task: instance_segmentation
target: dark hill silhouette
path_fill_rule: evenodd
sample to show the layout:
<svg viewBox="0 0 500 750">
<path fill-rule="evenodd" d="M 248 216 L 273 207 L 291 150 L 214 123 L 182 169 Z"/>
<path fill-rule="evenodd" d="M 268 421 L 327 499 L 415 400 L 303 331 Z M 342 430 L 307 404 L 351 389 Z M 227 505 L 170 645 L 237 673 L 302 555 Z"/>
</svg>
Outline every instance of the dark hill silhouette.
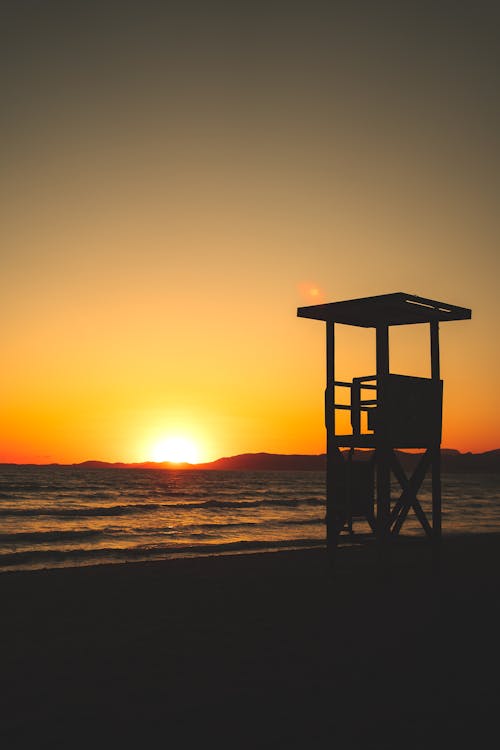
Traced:
<svg viewBox="0 0 500 750">
<path fill-rule="evenodd" d="M 87 468 L 111 468 L 128 469 L 132 468 L 151 469 L 179 469 L 194 468 L 194 465 L 185 462 L 181 463 L 161 462 L 145 462 L 135 463 L 113 462 L 113 463 L 95 460 L 88 460 L 84 462 L 71 465 Z"/>
<path fill-rule="evenodd" d="M 463 454 L 453 451 L 442 453 L 442 463 L 443 471 L 455 473 L 496 473 L 500 472 L 500 449 L 493 450 L 478 454 L 474 454 L 469 452 Z"/>
<path fill-rule="evenodd" d="M 180 464 L 147 462 L 131 464 L 123 463 L 109 463 L 98 461 L 87 461 L 77 465 L 89 468 L 121 468 L 217 470 L 230 471 L 310 471 L 326 469 L 326 455 L 278 454 L 260 452 L 242 454 L 221 458 L 214 461 L 192 465 L 187 463 Z M 469 453 L 463 454 L 454 449 L 442 449 L 442 471 L 453 473 L 500 473 L 500 449 L 477 454 Z M 410 471 L 416 466 L 419 454 L 402 451 L 396 451 L 405 470 Z M 368 460 L 373 451 L 366 451 L 355 451 L 355 459 Z"/>
<path fill-rule="evenodd" d="M 198 465 L 192 468 L 200 469 L 225 470 L 326 470 L 326 455 L 295 455 L 260 453 L 254 454 L 243 454 L 235 456 L 222 458 L 212 462 Z M 463 454 L 453 449 L 443 449 L 441 453 L 442 457 L 442 471 L 453 473 L 500 473 L 500 449 L 478 454 L 469 453 Z M 402 451 L 397 451 L 402 465 L 407 471 L 412 470 L 417 464 L 419 454 Z M 355 451 L 355 459 L 367 460 L 373 455 L 372 451 Z"/>
<path fill-rule="evenodd" d="M 199 464 L 194 468 L 203 469 L 237 470 L 321 470 L 326 468 L 326 458 L 325 454 L 315 455 L 303 455 L 273 454 L 263 452 L 259 453 L 250 453 L 221 458 L 215 461 L 203 464 Z"/>
<path fill-rule="evenodd" d="M 259 453 L 247 453 L 218 459 L 214 461 L 199 464 L 158 462 L 125 463 L 90 460 L 75 464 L 69 466 L 96 469 L 174 469 L 240 471 L 321 471 L 326 469 L 326 455 L 276 454 L 261 452 Z M 500 449 L 475 454 L 470 452 L 462 453 L 453 449 L 442 449 L 442 471 L 450 473 L 500 473 Z M 401 463 L 406 471 L 410 471 L 416 466 L 419 454 L 402 451 L 397 451 Z M 369 450 L 361 451 L 355 450 L 355 460 L 368 460 L 373 452 Z M 48 464 L 52 466 L 63 466 L 63 464 Z M 0 464 L 4 466 L 16 464 Z"/>
</svg>

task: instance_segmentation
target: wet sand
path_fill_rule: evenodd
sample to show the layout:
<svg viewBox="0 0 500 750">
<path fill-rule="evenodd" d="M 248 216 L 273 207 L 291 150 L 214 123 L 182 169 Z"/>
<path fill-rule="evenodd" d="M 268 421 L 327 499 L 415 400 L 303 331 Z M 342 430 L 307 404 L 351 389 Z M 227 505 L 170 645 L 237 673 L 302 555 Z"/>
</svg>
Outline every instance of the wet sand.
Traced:
<svg viewBox="0 0 500 750">
<path fill-rule="evenodd" d="M 429 549 L 425 543 L 411 543 L 395 550 L 389 575 L 379 569 L 374 547 L 340 549 L 335 576 L 331 576 L 323 549 L 4 574 L 0 578 L 2 610 L 1 666 L 3 747 L 187 747 L 212 746 L 377 748 L 484 747 L 490 731 L 496 737 L 499 702 L 500 572 L 500 535 L 492 534 L 444 539 L 442 574 L 433 576 Z"/>
</svg>

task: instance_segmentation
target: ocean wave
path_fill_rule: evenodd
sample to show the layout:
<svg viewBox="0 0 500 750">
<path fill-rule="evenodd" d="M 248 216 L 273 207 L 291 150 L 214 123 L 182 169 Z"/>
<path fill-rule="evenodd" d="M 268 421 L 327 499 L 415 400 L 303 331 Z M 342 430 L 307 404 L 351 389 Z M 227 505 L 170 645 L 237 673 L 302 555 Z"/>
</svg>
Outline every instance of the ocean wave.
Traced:
<svg viewBox="0 0 500 750">
<path fill-rule="evenodd" d="M 278 527 L 291 526 L 314 526 L 325 522 L 321 516 L 317 518 L 297 519 L 267 519 L 264 521 L 258 519 L 251 521 L 242 521 L 214 523 L 191 524 L 179 526 L 174 530 L 180 533 L 184 533 L 188 532 L 192 536 L 194 530 L 207 531 L 215 531 L 229 529 L 252 527 L 259 527 L 263 529 L 278 526 Z M 145 533 L 155 533 L 154 528 L 148 528 Z M 144 529 L 137 529 L 137 534 L 144 533 Z M 162 529 L 157 527 L 155 531 L 161 533 Z"/>
<path fill-rule="evenodd" d="M 311 506 L 323 506 L 325 500 L 313 497 L 286 501 L 269 499 L 242 501 L 216 500 L 208 500 L 203 502 L 183 503 L 135 503 L 106 506 L 61 508 L 56 506 L 34 507 L 18 507 L 12 506 L 0 508 L 0 517 L 15 516 L 37 517 L 41 516 L 64 517 L 99 517 L 114 516 L 138 513 L 146 513 L 157 510 L 167 510 L 172 509 L 187 511 L 194 509 L 237 509 L 266 507 L 297 508 L 304 505 Z"/>
<path fill-rule="evenodd" d="M 284 525 L 304 526 L 322 524 L 324 523 L 324 517 L 322 516 L 318 518 L 306 519 L 288 519 L 278 522 Z"/>
<path fill-rule="evenodd" d="M 45 563 L 49 568 L 51 563 L 64 563 L 66 568 L 83 564 L 96 564 L 108 562 L 132 562 L 138 560 L 205 555 L 215 555 L 232 553 L 312 547 L 324 546 L 324 540 L 312 538 L 301 538 L 303 539 L 264 541 L 243 541 L 207 544 L 177 544 L 167 545 L 139 546 L 132 548 L 111 548 L 58 550 L 60 549 L 38 550 L 0 554 L 0 568 L 12 568 L 16 566 L 31 566 Z"/>
<path fill-rule="evenodd" d="M 222 508 L 236 508 L 273 507 L 296 508 L 303 505 L 316 506 L 323 506 L 325 501 L 321 498 L 309 497 L 305 498 L 283 500 L 279 499 L 272 499 L 235 501 L 217 500 L 209 500 L 199 506 L 204 506 Z"/>
<path fill-rule="evenodd" d="M 97 530 L 83 530 L 57 531 L 52 531 L 22 532 L 4 533 L 0 534 L 0 542 L 10 544 L 32 542 L 38 543 L 42 542 L 53 541 L 59 542 L 93 538 L 101 536 L 101 532 Z"/>
<path fill-rule="evenodd" d="M 30 544 L 36 545 L 51 542 L 60 543 L 72 541 L 81 541 L 109 536 L 115 537 L 115 532 L 122 534 L 122 530 L 118 528 L 107 527 L 103 529 L 57 530 L 22 532 L 0 533 L 0 543 L 5 545 Z M 164 537 L 172 534 L 189 536 L 189 538 L 210 539 L 213 533 L 231 529 L 263 526 L 259 520 L 253 521 L 244 521 L 213 523 L 191 524 L 175 527 L 162 524 L 145 527 L 128 528 L 126 534 L 132 539 L 138 536 Z M 322 519 L 292 519 L 269 521 L 264 525 L 268 526 L 313 526 L 322 523 Z M 74 554 L 77 550 L 71 550 L 70 554 Z M 32 553 L 37 552 L 36 547 Z M 151 549 L 150 544 L 146 548 Z M 47 550 L 41 550 L 44 554 Z"/>
<path fill-rule="evenodd" d="M 39 483 L 28 483 L 16 482 L 14 483 L 2 482 L 2 491 L 11 491 L 10 497 L 12 497 L 12 494 L 37 493 L 48 489 L 50 485 Z"/>
<path fill-rule="evenodd" d="M 0 516 L 17 516 L 36 517 L 41 516 L 64 517 L 84 517 L 115 516 L 144 511 L 149 512 L 165 506 L 156 503 L 104 506 L 77 508 L 42 507 L 38 508 L 22 508 L 12 507 L 0 509 Z"/>
</svg>

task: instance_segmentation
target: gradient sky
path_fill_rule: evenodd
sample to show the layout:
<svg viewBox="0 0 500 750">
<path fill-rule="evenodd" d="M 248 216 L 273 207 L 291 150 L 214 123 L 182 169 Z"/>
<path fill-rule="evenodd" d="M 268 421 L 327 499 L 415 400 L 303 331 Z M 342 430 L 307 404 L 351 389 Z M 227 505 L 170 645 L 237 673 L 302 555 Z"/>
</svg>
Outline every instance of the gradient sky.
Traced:
<svg viewBox="0 0 500 750">
<path fill-rule="evenodd" d="M 18 1 L 2 4 L 0 30 L 1 128 L 2 168 L 0 178 L 2 369 L 0 376 L 0 461 L 149 460 L 158 441 L 181 433 L 199 443 L 201 460 L 244 452 L 318 453 L 323 451 L 324 325 L 296 318 L 297 305 L 403 291 L 473 308 L 473 320 L 441 325 L 442 374 L 445 382 L 444 445 L 474 452 L 499 447 L 498 347 L 500 74 L 498 4 L 482 2 L 290 2 L 282 3 Z M 427 327 L 394 330 L 392 371 L 428 375 Z M 374 368 L 373 334 L 341 327 L 339 376 L 371 374 Z"/>
</svg>

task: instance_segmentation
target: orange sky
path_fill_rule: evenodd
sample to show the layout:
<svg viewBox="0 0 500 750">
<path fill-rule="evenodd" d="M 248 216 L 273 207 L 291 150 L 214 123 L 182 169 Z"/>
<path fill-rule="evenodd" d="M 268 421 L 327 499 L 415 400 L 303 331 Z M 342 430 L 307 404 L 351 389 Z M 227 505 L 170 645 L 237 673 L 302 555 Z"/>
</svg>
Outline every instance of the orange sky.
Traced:
<svg viewBox="0 0 500 750">
<path fill-rule="evenodd" d="M 255 8 L 193 5 L 175 10 L 157 3 L 53 3 L 46 7 L 28 1 L 6 11 L 1 72 L 5 116 L 0 127 L 4 155 L 0 186 L 2 357 L 0 380 L 0 461 L 69 462 L 91 459 L 138 461 L 151 459 L 157 442 L 181 434 L 198 443 L 201 461 L 243 452 L 323 453 L 324 325 L 296 318 L 296 306 L 318 302 L 317 288 L 327 302 L 400 290 L 472 308 L 473 320 L 441 326 L 442 375 L 445 381 L 443 446 L 476 452 L 499 447 L 498 254 L 498 48 L 485 5 L 447 14 L 431 5 L 404 11 L 399 3 L 354 10 L 347 4 L 269 5 L 264 13 Z M 392 371 L 427 375 L 427 335 L 417 327 L 392 333 Z M 369 333 L 348 329 L 338 334 L 343 357 L 338 375 L 371 373 L 375 347 Z"/>
</svg>

